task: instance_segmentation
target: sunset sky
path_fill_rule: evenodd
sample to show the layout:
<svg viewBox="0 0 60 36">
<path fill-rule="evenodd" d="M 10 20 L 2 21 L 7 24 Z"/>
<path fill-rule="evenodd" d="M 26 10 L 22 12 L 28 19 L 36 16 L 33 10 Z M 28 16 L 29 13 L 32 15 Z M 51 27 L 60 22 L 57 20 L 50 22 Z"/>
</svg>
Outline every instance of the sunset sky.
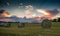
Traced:
<svg viewBox="0 0 60 36">
<path fill-rule="evenodd" d="M 3 9 L 7 11 L 12 15 L 15 15 L 19 17 L 24 17 L 25 16 L 29 18 L 30 17 L 37 17 L 40 16 L 38 17 L 45 16 L 46 15 L 51 17 L 53 15 L 50 15 L 51 12 L 49 11 L 47 10 L 51 10 L 58 9 L 60 10 L 60 1 L 58 0 L 0 0 L 0 10 Z M 58 15 L 57 16 L 58 16 L 60 17 L 60 15 L 59 15 L 60 13 L 58 14 L 58 11 L 57 13 Z M 55 15 L 57 14 L 54 12 L 51 13 L 54 13 Z"/>
</svg>

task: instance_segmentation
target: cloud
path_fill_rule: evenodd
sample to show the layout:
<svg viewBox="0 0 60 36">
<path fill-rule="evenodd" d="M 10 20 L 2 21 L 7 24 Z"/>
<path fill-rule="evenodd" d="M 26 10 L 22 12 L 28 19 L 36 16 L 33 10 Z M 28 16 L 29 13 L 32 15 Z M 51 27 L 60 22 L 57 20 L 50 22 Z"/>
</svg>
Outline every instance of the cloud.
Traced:
<svg viewBox="0 0 60 36">
<path fill-rule="evenodd" d="M 26 8 L 25 9 L 29 10 L 33 10 L 33 6 L 32 5 L 28 5 L 24 7 Z"/>
<path fill-rule="evenodd" d="M 36 17 L 36 14 L 31 15 L 34 17 Z"/>
<path fill-rule="evenodd" d="M 18 7 L 19 8 L 24 8 L 23 3 L 20 3 Z"/>
<path fill-rule="evenodd" d="M 3 17 L 8 16 L 11 14 L 9 13 L 8 12 L 4 10 L 0 10 L 0 16 L 5 16 Z"/>
<path fill-rule="evenodd" d="M 22 17 L 22 19 L 25 15 L 25 14 L 21 12 L 17 14 L 18 17 Z"/>
<path fill-rule="evenodd" d="M 37 8 L 37 12 L 42 14 L 45 15 L 49 15 L 49 13 L 44 10 L 38 9 Z"/>
<path fill-rule="evenodd" d="M 30 10 L 26 10 L 25 12 L 25 16 L 28 18 L 32 17 L 32 12 L 31 14 Z"/>
<path fill-rule="evenodd" d="M 52 17 L 51 13 L 49 11 L 40 9 L 35 10 L 37 11 L 37 13 L 43 14 L 43 17 L 50 18 Z"/>
<path fill-rule="evenodd" d="M 31 18 L 36 17 L 36 14 L 31 12 L 30 10 L 26 10 L 25 12 L 25 16 L 28 18 Z"/>
<path fill-rule="evenodd" d="M 55 16 L 59 13 L 58 9 L 54 9 L 52 10 L 48 10 L 51 14 L 51 15 Z"/>
<path fill-rule="evenodd" d="M 38 9 L 36 10 L 38 14 L 39 13 L 40 13 L 44 15 L 44 17 L 49 18 L 55 17 L 59 12 L 59 9 L 48 10 L 44 10 Z"/>
<path fill-rule="evenodd" d="M 22 19 L 25 15 L 25 11 L 27 10 L 20 10 L 19 8 L 17 9 L 13 9 L 9 11 L 11 16 L 14 15 L 18 17 L 22 17 Z"/>
<path fill-rule="evenodd" d="M 59 11 L 60 13 L 60 9 L 56 9 Z"/>
<path fill-rule="evenodd" d="M 31 11 L 33 10 L 33 6 L 32 5 L 29 5 L 25 6 L 26 11 L 25 9 L 25 16 L 28 18 L 32 18 L 33 17 L 33 13 Z"/>
<path fill-rule="evenodd" d="M 9 2 L 6 3 L 9 7 L 10 3 Z"/>
<path fill-rule="evenodd" d="M 25 13 L 26 15 L 30 15 L 31 14 L 30 10 L 26 10 Z"/>
<path fill-rule="evenodd" d="M 26 10 L 25 15 L 27 18 L 31 18 L 36 17 L 36 14 L 31 12 L 30 10 Z"/>
</svg>

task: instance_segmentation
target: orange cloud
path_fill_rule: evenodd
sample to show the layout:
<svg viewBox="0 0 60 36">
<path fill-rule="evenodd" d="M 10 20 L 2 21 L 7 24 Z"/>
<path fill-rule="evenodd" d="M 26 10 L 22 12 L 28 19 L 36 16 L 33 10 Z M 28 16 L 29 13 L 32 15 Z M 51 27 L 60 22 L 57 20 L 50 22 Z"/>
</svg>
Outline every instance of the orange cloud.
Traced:
<svg viewBox="0 0 60 36">
<path fill-rule="evenodd" d="M 52 17 L 51 13 L 49 11 L 45 10 L 37 9 L 37 12 L 43 14 L 43 17 L 50 18 Z"/>
<path fill-rule="evenodd" d="M 44 15 L 49 15 L 49 13 L 44 10 L 38 9 L 37 10 L 38 13 L 42 13 Z"/>
<path fill-rule="evenodd" d="M 3 11 L 3 13 L 1 13 L 1 16 L 5 16 L 3 17 L 8 16 L 10 15 L 7 11 Z"/>
</svg>

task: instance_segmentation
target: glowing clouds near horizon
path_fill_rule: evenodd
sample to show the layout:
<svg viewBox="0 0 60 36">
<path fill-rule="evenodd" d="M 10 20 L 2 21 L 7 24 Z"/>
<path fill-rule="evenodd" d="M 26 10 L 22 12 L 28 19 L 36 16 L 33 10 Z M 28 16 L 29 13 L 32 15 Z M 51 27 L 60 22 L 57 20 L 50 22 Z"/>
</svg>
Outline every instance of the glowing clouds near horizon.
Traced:
<svg viewBox="0 0 60 36">
<path fill-rule="evenodd" d="M 35 7 L 31 5 L 23 6 L 23 3 L 20 3 L 19 6 L 21 8 L 15 8 L 10 11 L 11 12 L 10 16 L 11 14 L 11 16 L 14 15 L 18 17 L 25 17 L 30 18 L 39 17 L 39 18 L 43 17 L 50 18 L 54 16 L 58 13 L 57 10 L 52 9 L 54 10 L 47 10 L 39 9 L 33 8 Z M 8 16 L 10 14 L 8 13 L 9 11 L 8 12 L 4 11 L 3 10 L 4 14 L 3 12 L 2 16 Z M 9 1 L 8 3 L 7 1 L 7 5 L 10 5 Z"/>
<path fill-rule="evenodd" d="M 7 12 L 5 12 L 0 15 L 4 16 L 8 16 L 10 14 Z"/>
<path fill-rule="evenodd" d="M 30 10 L 26 10 L 25 12 L 25 16 L 28 18 L 31 18 L 32 16 L 32 12 L 31 14 Z"/>
<path fill-rule="evenodd" d="M 10 15 L 7 11 L 4 10 L 0 10 L 0 16 L 2 16 L 6 17 Z"/>
<path fill-rule="evenodd" d="M 27 18 L 31 18 L 35 16 L 31 11 L 33 10 L 33 6 L 32 5 L 29 5 L 25 6 L 26 11 L 25 9 L 25 15 Z"/>
<path fill-rule="evenodd" d="M 31 5 L 27 5 L 29 6 L 25 6 L 26 12 L 25 10 L 26 17 L 31 17 L 29 18 L 38 17 L 42 17 L 51 18 L 52 16 L 50 12 L 45 10 L 39 9 L 35 10 L 38 12 L 35 13 L 40 13 L 38 15 L 33 12 L 34 13 L 30 12 L 35 8 Z M 41 14 L 43 15 L 40 15 Z"/>
<path fill-rule="evenodd" d="M 49 15 L 50 14 L 45 11 L 46 10 L 37 9 L 37 12 L 40 13 L 41 13 L 45 15 Z"/>
<path fill-rule="evenodd" d="M 37 12 L 44 15 L 42 16 L 44 17 L 49 18 L 53 17 L 52 16 L 50 12 L 45 10 L 37 9 Z"/>
<path fill-rule="evenodd" d="M 52 16 L 50 12 L 45 10 L 39 9 L 35 10 L 38 12 L 35 13 L 40 13 L 38 15 L 33 12 L 32 14 L 32 10 L 35 8 L 31 5 L 25 6 L 26 8 L 24 9 L 26 9 L 25 13 L 26 17 L 31 18 L 38 17 L 42 17 L 51 18 Z M 41 16 L 41 14 L 42 14 L 42 15 Z"/>
</svg>

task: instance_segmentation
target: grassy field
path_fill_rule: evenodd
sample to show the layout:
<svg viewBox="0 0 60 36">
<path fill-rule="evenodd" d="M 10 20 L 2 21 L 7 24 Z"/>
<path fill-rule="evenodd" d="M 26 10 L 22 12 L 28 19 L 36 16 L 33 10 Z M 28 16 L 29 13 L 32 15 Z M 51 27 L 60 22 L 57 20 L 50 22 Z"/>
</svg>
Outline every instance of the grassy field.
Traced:
<svg viewBox="0 0 60 36">
<path fill-rule="evenodd" d="M 11 27 L 6 27 L 8 28 L 4 27 L 0 27 L 0 36 L 60 36 L 60 23 L 58 22 L 52 22 L 52 28 L 48 29 L 45 29 L 41 28 L 40 24 L 26 24 L 24 28 L 18 28 L 18 27 L 17 23 L 12 23 Z"/>
</svg>

